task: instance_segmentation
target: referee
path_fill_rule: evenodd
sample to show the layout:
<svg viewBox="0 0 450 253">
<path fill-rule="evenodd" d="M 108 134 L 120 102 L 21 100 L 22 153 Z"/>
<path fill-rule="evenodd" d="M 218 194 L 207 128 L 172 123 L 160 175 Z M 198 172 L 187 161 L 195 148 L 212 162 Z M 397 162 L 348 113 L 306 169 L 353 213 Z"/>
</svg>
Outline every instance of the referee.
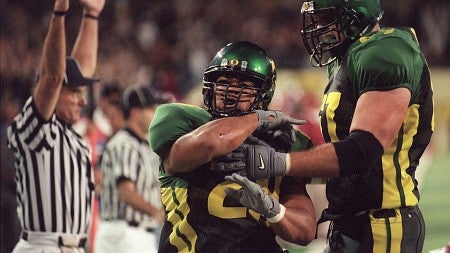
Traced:
<svg viewBox="0 0 450 253">
<path fill-rule="evenodd" d="M 86 96 L 87 85 L 91 85 L 97 80 L 85 77 L 94 75 L 96 66 L 98 42 L 98 16 L 103 8 L 106 0 L 83 0 L 83 18 L 71 56 L 66 58 L 65 15 L 69 7 L 69 0 L 55 0 L 53 14 L 43 48 L 40 77 L 32 95 L 26 102 L 21 112 L 8 129 L 8 145 L 16 154 L 15 172 L 19 219 L 22 227 L 22 236 L 12 253 L 33 252 L 71 252 L 84 253 L 84 247 L 87 241 L 86 234 L 90 225 L 93 190 L 93 176 L 91 166 L 90 152 L 84 140 L 73 130 L 72 125 L 79 120 L 82 107 L 87 104 Z"/>
<path fill-rule="evenodd" d="M 126 122 L 125 127 L 117 132 L 109 141 L 102 156 L 100 167 L 103 171 L 101 202 L 101 220 L 95 244 L 95 253 L 104 253 L 119 252 L 124 253 L 157 252 L 159 237 L 159 231 L 165 215 L 162 207 L 158 174 L 160 161 L 158 156 L 151 150 L 148 140 L 148 129 L 157 105 L 164 102 L 154 91 L 142 86 L 132 86 L 125 90 L 122 99 L 122 106 Z"/>
</svg>

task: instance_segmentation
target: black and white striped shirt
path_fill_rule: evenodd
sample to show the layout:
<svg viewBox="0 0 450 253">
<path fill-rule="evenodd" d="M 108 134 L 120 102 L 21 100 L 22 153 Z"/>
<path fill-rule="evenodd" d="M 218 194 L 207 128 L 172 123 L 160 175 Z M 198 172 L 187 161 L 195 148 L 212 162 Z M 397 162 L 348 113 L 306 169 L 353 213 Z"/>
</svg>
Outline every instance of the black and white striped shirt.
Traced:
<svg viewBox="0 0 450 253">
<path fill-rule="evenodd" d="M 129 129 L 122 129 L 111 138 L 107 144 L 101 160 L 101 167 L 103 176 L 102 183 L 101 206 L 101 218 L 104 220 L 122 220 L 148 224 L 148 226 L 152 226 L 157 223 L 151 217 L 136 210 L 132 207 L 119 200 L 117 186 L 117 182 L 123 179 L 128 179 L 134 182 L 137 192 L 148 202 L 157 208 L 162 206 L 161 200 L 160 185 L 158 178 L 158 174 L 160 161 L 158 156 L 151 149 L 148 142 L 138 137 L 136 133 Z"/>
<path fill-rule="evenodd" d="M 59 119 L 54 114 L 48 122 L 41 117 L 36 108 L 34 100 L 30 97 L 25 104 L 21 113 L 17 116 L 12 124 L 8 129 L 8 145 L 16 154 L 15 175 L 17 185 L 18 213 L 23 229 L 31 231 L 54 232 L 77 234 L 87 234 L 90 224 L 93 193 L 94 187 L 89 148 L 84 140 L 70 126 Z"/>
</svg>

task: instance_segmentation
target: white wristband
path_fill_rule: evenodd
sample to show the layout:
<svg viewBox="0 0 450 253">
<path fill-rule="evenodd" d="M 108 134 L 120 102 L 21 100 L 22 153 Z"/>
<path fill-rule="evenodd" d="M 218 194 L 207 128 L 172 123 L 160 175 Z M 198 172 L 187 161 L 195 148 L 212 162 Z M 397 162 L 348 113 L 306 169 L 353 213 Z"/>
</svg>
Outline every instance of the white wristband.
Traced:
<svg viewBox="0 0 450 253">
<path fill-rule="evenodd" d="M 286 166 L 285 175 L 288 175 L 291 168 L 291 158 L 289 153 L 287 153 L 286 156 Z"/>
<path fill-rule="evenodd" d="M 280 213 L 279 213 L 273 217 L 269 218 L 266 218 L 266 220 L 270 223 L 279 223 L 277 222 L 281 221 L 285 214 L 286 208 L 285 209 L 284 205 L 280 204 Z"/>
</svg>

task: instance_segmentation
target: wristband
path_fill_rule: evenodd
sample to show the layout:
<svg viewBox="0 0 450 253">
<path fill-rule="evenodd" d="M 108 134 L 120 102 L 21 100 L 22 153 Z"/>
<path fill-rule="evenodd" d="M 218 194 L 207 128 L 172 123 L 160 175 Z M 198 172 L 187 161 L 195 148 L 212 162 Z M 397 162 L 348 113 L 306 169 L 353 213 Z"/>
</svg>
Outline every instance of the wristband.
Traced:
<svg viewBox="0 0 450 253">
<path fill-rule="evenodd" d="M 65 16 L 67 12 L 68 11 L 55 11 L 52 13 L 56 16 Z"/>
<path fill-rule="evenodd" d="M 289 153 L 287 153 L 286 156 L 286 164 L 285 171 L 285 175 L 288 175 L 290 171 L 291 167 L 291 158 Z"/>
<path fill-rule="evenodd" d="M 281 221 L 285 214 L 286 208 L 285 209 L 284 205 L 280 204 L 280 213 L 279 213 L 276 215 L 270 218 L 266 218 L 266 220 L 270 223 L 279 223 L 277 222 Z"/>
<path fill-rule="evenodd" d="M 92 14 L 87 13 L 83 15 L 85 16 L 83 17 L 87 18 L 97 20 L 100 18 L 97 16 L 92 15 Z"/>
</svg>

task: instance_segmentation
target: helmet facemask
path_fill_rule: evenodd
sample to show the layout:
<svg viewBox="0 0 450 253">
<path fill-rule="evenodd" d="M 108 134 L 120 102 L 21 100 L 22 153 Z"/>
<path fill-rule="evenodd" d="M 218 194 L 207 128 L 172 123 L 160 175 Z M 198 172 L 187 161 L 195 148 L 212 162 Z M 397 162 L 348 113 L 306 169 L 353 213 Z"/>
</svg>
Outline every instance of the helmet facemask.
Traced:
<svg viewBox="0 0 450 253">
<path fill-rule="evenodd" d="M 221 81 L 217 81 L 221 71 L 216 72 L 218 73 L 210 73 L 211 75 L 205 77 L 203 84 L 204 103 L 214 118 L 219 118 L 233 116 L 239 116 L 248 114 L 258 109 L 268 109 L 265 105 L 264 100 L 266 93 L 262 87 L 264 88 L 263 81 L 237 72 L 224 72 L 223 75 L 228 78 L 238 78 L 241 80 L 247 80 L 256 85 L 252 87 L 243 82 L 235 83 Z M 249 107 L 245 110 L 241 109 L 240 103 L 250 103 Z M 219 105 L 219 101 L 223 106 Z"/>
<path fill-rule="evenodd" d="M 308 52 L 311 56 L 310 61 L 314 67 L 322 67 L 330 64 L 337 59 L 342 45 L 344 45 L 345 39 L 344 35 L 342 31 L 340 22 L 341 14 L 333 7 L 325 8 L 317 10 L 311 9 L 306 9 L 302 8 L 303 20 L 303 27 L 301 33 L 304 44 Z"/>
<path fill-rule="evenodd" d="M 308 52 L 311 56 L 311 64 L 315 67 L 322 67 L 330 64 L 343 55 L 350 45 L 364 34 L 371 31 L 377 22 L 381 19 L 383 13 L 375 1 L 370 6 L 369 3 L 353 1 L 344 1 L 338 4 L 341 1 L 333 2 L 315 0 L 310 2 L 303 2 L 301 13 L 303 14 L 303 28 L 301 33 L 304 44 Z M 319 1 L 322 5 L 322 8 L 317 7 Z"/>
<path fill-rule="evenodd" d="M 251 42 L 245 41 L 239 41 L 237 42 L 229 43 L 216 53 L 208 68 L 205 70 L 203 80 L 203 99 L 206 109 L 211 113 L 214 118 L 245 115 L 257 110 L 267 110 L 269 104 L 274 94 L 276 78 L 276 70 L 274 62 L 261 47 Z"/>
</svg>

